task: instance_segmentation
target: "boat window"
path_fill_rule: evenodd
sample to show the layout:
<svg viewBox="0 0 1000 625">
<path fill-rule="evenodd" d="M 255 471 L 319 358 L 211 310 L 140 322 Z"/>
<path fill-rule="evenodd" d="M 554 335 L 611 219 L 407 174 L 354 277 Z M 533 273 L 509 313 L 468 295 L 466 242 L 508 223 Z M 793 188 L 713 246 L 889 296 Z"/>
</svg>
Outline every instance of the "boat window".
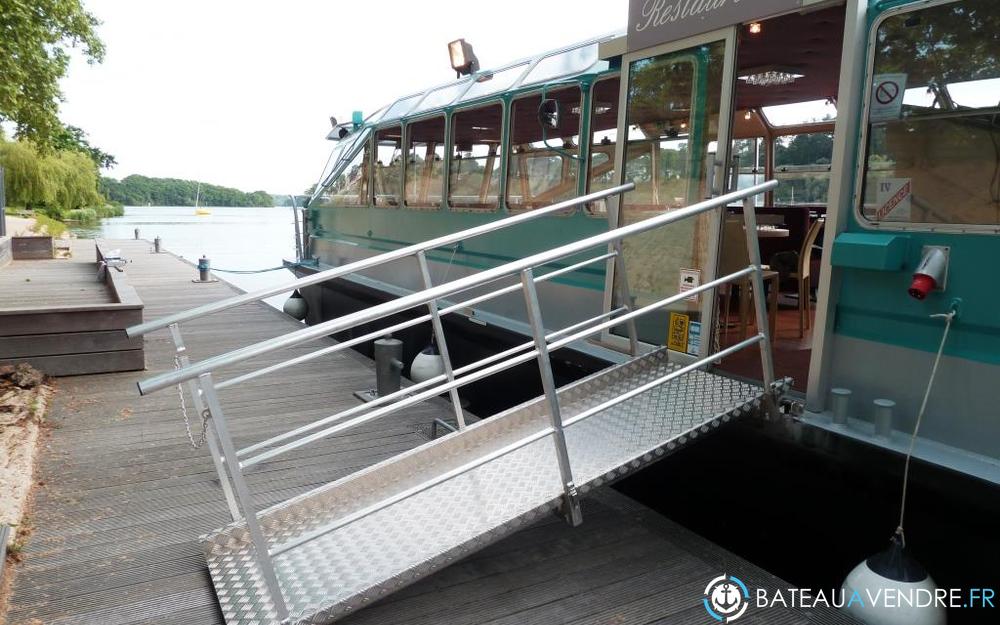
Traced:
<svg viewBox="0 0 1000 625">
<path fill-rule="evenodd" d="M 442 115 L 411 123 L 407 127 L 407 148 L 405 178 L 405 196 L 406 206 L 412 208 L 440 208 L 442 199 L 444 175 L 445 135 L 445 119 Z"/>
<path fill-rule="evenodd" d="M 620 77 L 615 77 L 601 80 L 594 84 L 591 97 L 591 135 L 590 160 L 588 170 L 588 193 L 604 190 L 616 185 L 614 158 L 617 141 L 618 98 L 620 87 Z M 585 208 L 587 215 L 606 217 L 607 211 L 607 199 L 589 203 Z"/>
<path fill-rule="evenodd" d="M 399 125 L 378 130 L 376 134 L 376 146 L 373 183 L 375 205 L 382 207 L 399 207 L 402 178 L 401 130 Z"/>
<path fill-rule="evenodd" d="M 580 74 L 595 65 L 598 61 L 598 45 L 596 43 L 553 54 L 541 59 L 525 78 L 521 85 L 535 84 L 565 76 Z"/>
<path fill-rule="evenodd" d="M 542 93 L 520 98 L 512 103 L 510 152 L 507 171 L 507 207 L 512 210 L 528 210 L 548 205 L 576 196 L 579 165 L 579 134 L 582 102 L 580 88 L 574 87 L 545 91 L 544 98 L 558 103 L 559 116 L 556 128 L 546 128 L 539 122 L 539 111 L 543 98 Z"/>
<path fill-rule="evenodd" d="M 826 205 L 829 187 L 833 142 L 833 132 L 819 132 L 780 136 L 774 140 L 774 178 L 779 181 L 779 185 L 774 191 L 774 203 L 780 205 Z"/>
<path fill-rule="evenodd" d="M 465 101 L 503 91 L 509 88 L 520 75 L 524 72 L 527 67 L 527 62 L 493 72 L 484 72 L 476 76 L 476 81 L 462 97 L 462 101 Z"/>
<path fill-rule="evenodd" d="M 503 124 L 503 107 L 498 103 L 456 112 L 452 118 L 452 151 L 449 176 L 449 206 L 464 210 L 494 210 L 498 209 L 500 170 L 500 146 Z"/>
<path fill-rule="evenodd" d="M 391 105 L 381 119 L 391 120 L 399 118 L 409 113 L 423 95 L 423 93 L 418 93 L 399 99 Z"/>
<path fill-rule="evenodd" d="M 732 157 L 734 161 L 733 165 L 737 168 L 736 190 L 742 190 L 765 182 L 767 155 L 767 141 L 761 137 L 734 140 L 732 144 Z M 763 206 L 765 194 L 759 194 L 753 197 L 755 206 Z M 742 201 L 737 201 L 732 205 L 742 205 Z"/>
<path fill-rule="evenodd" d="M 763 107 L 762 112 L 768 123 L 773 127 L 800 125 L 822 122 L 833 122 L 836 118 L 837 110 L 835 105 L 832 101 L 825 99 Z"/>
<path fill-rule="evenodd" d="M 874 56 L 868 113 L 867 144 L 860 211 L 867 221 L 896 223 L 1000 225 L 1000 55 L 1000 19 L 995 0 L 967 0 L 893 14 L 879 25 L 873 40 Z"/>
<path fill-rule="evenodd" d="M 371 141 L 366 141 L 364 145 L 329 185 L 325 194 L 326 198 L 322 205 L 333 206 L 359 206 L 366 205 L 368 201 L 368 173 L 370 158 Z"/>
<path fill-rule="evenodd" d="M 445 106 L 455 101 L 469 86 L 469 79 L 465 79 L 461 81 L 450 85 L 437 88 L 428 93 L 427 95 L 414 110 L 408 114 L 413 114 Z"/>
</svg>

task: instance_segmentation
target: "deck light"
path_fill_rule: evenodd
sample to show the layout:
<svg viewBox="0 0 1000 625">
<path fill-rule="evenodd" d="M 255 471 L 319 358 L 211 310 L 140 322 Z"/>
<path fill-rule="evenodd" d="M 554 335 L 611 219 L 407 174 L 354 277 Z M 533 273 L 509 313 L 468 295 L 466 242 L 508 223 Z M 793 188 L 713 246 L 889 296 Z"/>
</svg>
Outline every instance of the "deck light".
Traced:
<svg viewBox="0 0 1000 625">
<path fill-rule="evenodd" d="M 762 31 L 762 24 L 759 22 L 751 22 L 749 25 L 749 33 L 755 35 L 759 35 Z"/>
<path fill-rule="evenodd" d="M 458 39 L 448 44 L 451 66 L 456 72 L 457 77 L 474 73 L 479 70 L 479 63 L 473 51 L 472 45 L 467 42 L 463 39 Z"/>
</svg>

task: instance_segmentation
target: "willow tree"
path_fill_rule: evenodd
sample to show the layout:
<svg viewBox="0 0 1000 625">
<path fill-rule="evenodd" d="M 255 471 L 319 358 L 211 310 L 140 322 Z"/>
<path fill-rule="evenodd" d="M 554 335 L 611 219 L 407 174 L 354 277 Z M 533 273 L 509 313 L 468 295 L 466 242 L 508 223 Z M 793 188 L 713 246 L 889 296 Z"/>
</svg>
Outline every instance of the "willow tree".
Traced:
<svg viewBox="0 0 1000 625">
<path fill-rule="evenodd" d="M 101 62 L 104 54 L 104 46 L 95 31 L 99 21 L 83 8 L 80 0 L 0 0 L 0 120 L 14 123 L 16 137 L 29 139 L 43 147 L 49 146 L 64 127 L 58 118 L 58 103 L 63 98 L 58 82 L 66 73 L 70 57 L 69 48 L 78 48 L 90 63 Z"/>
</svg>

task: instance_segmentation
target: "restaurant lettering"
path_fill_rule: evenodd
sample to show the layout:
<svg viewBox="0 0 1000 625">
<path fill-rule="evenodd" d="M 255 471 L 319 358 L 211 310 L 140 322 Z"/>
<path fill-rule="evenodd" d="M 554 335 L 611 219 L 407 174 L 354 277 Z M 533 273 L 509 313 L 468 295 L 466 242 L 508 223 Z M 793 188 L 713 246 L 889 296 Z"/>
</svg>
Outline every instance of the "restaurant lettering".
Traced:
<svg viewBox="0 0 1000 625">
<path fill-rule="evenodd" d="M 762 18 L 810 4 L 816 0 L 631 0 L 629 16 L 628 50 L 633 51 L 647 47 L 676 40 L 756 18 Z"/>
</svg>

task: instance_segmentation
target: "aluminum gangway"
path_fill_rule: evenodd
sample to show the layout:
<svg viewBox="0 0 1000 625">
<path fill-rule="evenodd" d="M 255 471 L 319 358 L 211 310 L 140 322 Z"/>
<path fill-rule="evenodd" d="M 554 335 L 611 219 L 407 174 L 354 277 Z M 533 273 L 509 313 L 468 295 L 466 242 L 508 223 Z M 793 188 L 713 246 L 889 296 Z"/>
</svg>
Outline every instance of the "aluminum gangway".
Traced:
<svg viewBox="0 0 1000 625">
<path fill-rule="evenodd" d="M 754 297 L 758 334 L 688 364 L 672 363 L 665 346 L 641 354 L 634 319 L 739 279 L 747 278 L 758 295 L 763 289 L 753 197 L 777 186 L 769 181 L 441 284 L 432 285 L 426 252 L 631 190 L 631 183 L 317 273 L 279 286 L 227 299 L 129 328 L 130 337 L 169 327 L 176 349 L 176 369 L 138 383 L 142 394 L 186 384 L 194 410 L 206 420 L 206 438 L 233 521 L 200 539 L 226 623 L 321 623 L 337 619 L 519 529 L 541 515 L 555 510 L 574 526 L 582 521 L 579 499 L 589 491 L 643 467 L 730 420 L 756 411 L 771 412 L 789 381 L 774 380 L 764 298 Z M 444 364 L 443 374 L 237 450 L 217 391 L 408 327 L 430 321 Z M 378 305 L 196 362 L 189 362 L 180 328 L 183 322 L 266 297 L 405 259 L 416 259 L 426 288 Z M 437 397 L 449 393 L 459 430 L 262 511 L 256 508 L 244 474 L 253 467 L 292 450 Z M 736 272 L 641 307 L 635 307 L 627 282 L 622 240 L 724 207 L 742 200 L 750 264 Z M 470 364 L 453 369 L 441 318 L 495 297 L 522 295 L 532 331 L 531 340 Z M 600 262 L 614 271 L 615 304 L 591 319 L 556 330 L 546 327 L 537 295 L 537 284 Z M 534 359 L 538 364 L 544 395 L 467 426 L 456 389 Z M 551 352 L 621 325 L 629 332 L 629 360 L 557 389 L 549 357 Z M 224 380 L 215 377 L 221 368 L 415 309 L 416 316 L 396 324 Z M 711 362 L 756 344 L 761 352 L 763 386 L 707 372 Z"/>
</svg>

